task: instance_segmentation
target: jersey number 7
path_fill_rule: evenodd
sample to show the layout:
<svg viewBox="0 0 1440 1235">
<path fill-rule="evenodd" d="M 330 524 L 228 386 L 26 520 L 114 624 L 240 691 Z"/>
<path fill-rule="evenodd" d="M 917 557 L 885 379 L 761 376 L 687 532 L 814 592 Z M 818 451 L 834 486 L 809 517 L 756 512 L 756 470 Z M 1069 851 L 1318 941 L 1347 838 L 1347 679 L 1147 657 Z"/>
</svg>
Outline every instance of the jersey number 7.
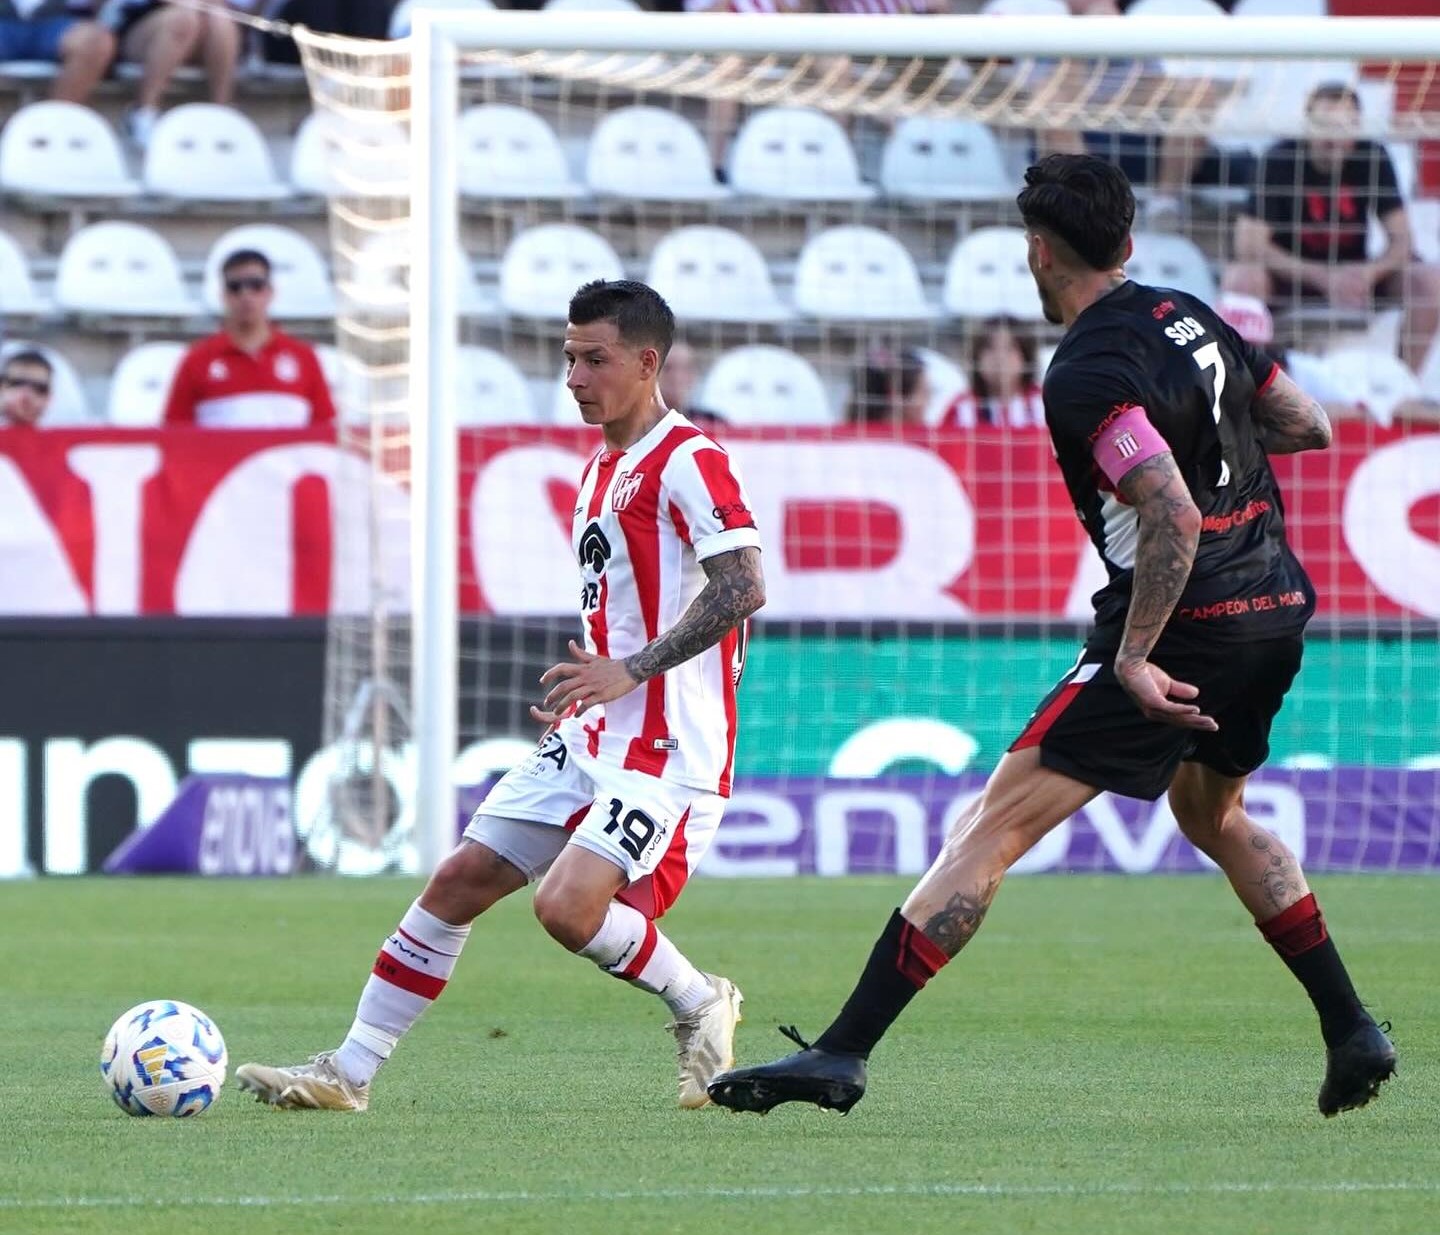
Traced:
<svg viewBox="0 0 1440 1235">
<path fill-rule="evenodd" d="M 1213 396 L 1212 411 L 1215 423 L 1219 425 L 1222 413 L 1221 402 L 1226 381 L 1226 371 L 1219 344 L 1214 341 L 1195 350 L 1192 354 L 1194 360 L 1202 370 L 1213 369 Z M 1224 487 L 1228 485 L 1230 478 L 1229 468 L 1222 455 L 1220 471 L 1215 487 Z"/>
</svg>

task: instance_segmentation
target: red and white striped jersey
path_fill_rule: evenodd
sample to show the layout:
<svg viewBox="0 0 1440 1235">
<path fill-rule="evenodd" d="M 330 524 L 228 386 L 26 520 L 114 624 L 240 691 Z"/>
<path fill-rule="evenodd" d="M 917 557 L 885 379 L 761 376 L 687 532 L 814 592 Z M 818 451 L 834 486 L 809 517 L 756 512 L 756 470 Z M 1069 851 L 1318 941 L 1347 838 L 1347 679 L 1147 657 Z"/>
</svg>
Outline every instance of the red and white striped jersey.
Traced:
<svg viewBox="0 0 1440 1235">
<path fill-rule="evenodd" d="M 581 572 L 581 614 L 585 647 L 598 655 L 622 660 L 675 624 L 707 581 L 700 563 L 713 555 L 761 544 L 748 500 L 726 451 L 677 412 L 671 410 L 639 441 L 624 451 L 601 450 L 586 466 L 577 498 L 572 537 Z M 736 694 L 744 660 L 746 629 L 742 626 L 702 653 L 643 684 L 628 695 L 563 722 L 559 731 L 572 751 L 722 796 L 729 796 L 737 726 Z"/>
</svg>

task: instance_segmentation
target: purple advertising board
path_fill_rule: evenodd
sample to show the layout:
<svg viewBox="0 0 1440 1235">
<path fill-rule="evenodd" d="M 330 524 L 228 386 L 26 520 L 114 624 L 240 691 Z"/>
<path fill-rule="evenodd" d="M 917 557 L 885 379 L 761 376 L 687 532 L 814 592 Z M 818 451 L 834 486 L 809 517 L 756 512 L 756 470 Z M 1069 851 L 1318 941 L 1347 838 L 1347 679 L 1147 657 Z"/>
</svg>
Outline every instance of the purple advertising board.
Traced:
<svg viewBox="0 0 1440 1235">
<path fill-rule="evenodd" d="M 739 781 L 716 840 L 701 869 L 713 877 L 784 877 L 800 875 L 919 874 L 934 860 L 947 829 L 984 784 L 983 775 L 875 778 L 750 778 Z M 1249 813 L 1289 844 L 1310 871 L 1440 871 L 1440 770 L 1354 768 L 1337 770 L 1275 770 L 1257 774 L 1246 793 Z M 104 864 L 109 873 L 187 872 L 233 876 L 290 874 L 298 865 L 289 782 L 236 775 L 198 775 L 187 778 L 173 803 L 150 828 L 135 832 Z M 1015 872 L 1066 871 L 1143 873 L 1205 871 L 1211 864 L 1181 837 L 1166 801 L 1148 803 L 1103 794 L 1049 834 L 1016 865 Z M 461 792 L 462 821 L 483 797 L 484 785 Z M 389 853 L 415 853 L 394 835 L 385 842 Z"/>
</svg>

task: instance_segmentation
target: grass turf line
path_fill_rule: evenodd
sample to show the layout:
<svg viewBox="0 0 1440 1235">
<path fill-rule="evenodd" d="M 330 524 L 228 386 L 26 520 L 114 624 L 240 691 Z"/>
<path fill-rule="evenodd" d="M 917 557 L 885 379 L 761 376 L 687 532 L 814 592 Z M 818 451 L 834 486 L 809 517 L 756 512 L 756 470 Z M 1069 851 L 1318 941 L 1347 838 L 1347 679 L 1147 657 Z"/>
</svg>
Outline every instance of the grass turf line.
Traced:
<svg viewBox="0 0 1440 1235">
<path fill-rule="evenodd" d="M 675 1109 L 672 1047 L 663 1006 L 563 954 L 538 928 L 520 896 L 478 925 L 450 989 L 384 1070 L 366 1116 L 273 1113 L 233 1090 L 197 1121 L 130 1120 L 102 1095 L 96 1063 L 102 1033 L 120 1011 L 143 998 L 182 997 L 214 1015 L 226 1035 L 232 1061 L 292 1062 L 339 1040 L 378 944 L 417 888 L 411 881 L 40 881 L 6 887 L 4 919 L 11 960 L 0 1015 L 6 1083 L 0 1086 L 0 1232 L 148 1232 L 391 1232 L 419 1223 L 429 1235 L 466 1231 L 681 1232 L 1096 1232 L 1433 1232 L 1439 1205 L 1440 922 L 1434 880 L 1406 877 L 1324 878 L 1316 889 L 1363 995 L 1396 1024 L 1402 1072 L 1373 1107 L 1326 1122 L 1313 1109 L 1322 1060 L 1313 1012 L 1218 878 L 1020 877 L 1008 883 L 975 943 L 920 996 L 874 1057 L 870 1093 L 849 1118 L 788 1106 L 763 1119 Z M 751 1062 L 791 1049 L 771 1028 L 789 1020 L 817 1033 L 848 992 L 874 938 L 909 881 L 905 880 L 697 881 L 666 925 L 698 963 L 736 978 L 748 996 L 738 1053 Z"/>
</svg>

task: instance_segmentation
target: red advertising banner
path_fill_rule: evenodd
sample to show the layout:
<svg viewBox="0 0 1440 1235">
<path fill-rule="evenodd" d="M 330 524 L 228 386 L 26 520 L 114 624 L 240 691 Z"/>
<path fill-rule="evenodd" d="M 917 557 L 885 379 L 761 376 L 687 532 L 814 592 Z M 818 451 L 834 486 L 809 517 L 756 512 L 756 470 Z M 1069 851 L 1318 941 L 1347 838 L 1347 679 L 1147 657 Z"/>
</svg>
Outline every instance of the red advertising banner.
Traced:
<svg viewBox="0 0 1440 1235">
<path fill-rule="evenodd" d="M 366 462 L 323 431 L 0 431 L 0 615 L 141 615 L 273 616 L 366 611 L 378 586 L 392 611 L 407 608 L 410 585 L 408 498 L 397 481 L 372 482 Z M 767 617 L 832 620 L 1084 619 L 1104 572 L 1073 514 L 1043 433 L 924 431 L 898 435 L 750 430 L 726 434 L 766 542 Z M 1353 618 L 1440 617 L 1440 437 L 1346 423 L 1329 451 L 1275 460 L 1295 545 L 1320 590 L 1322 613 Z M 571 614 L 577 602 L 570 522 L 579 471 L 597 441 L 587 429 L 469 430 L 463 435 L 459 519 L 463 609 L 511 615 Z"/>
</svg>

